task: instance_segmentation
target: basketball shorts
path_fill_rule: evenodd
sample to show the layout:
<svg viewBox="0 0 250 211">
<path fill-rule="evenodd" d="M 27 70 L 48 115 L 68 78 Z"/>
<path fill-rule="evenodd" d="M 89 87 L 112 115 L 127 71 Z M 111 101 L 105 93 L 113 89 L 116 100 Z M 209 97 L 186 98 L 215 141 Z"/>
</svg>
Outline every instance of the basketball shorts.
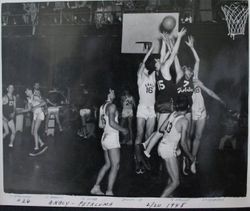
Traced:
<svg viewBox="0 0 250 211">
<path fill-rule="evenodd" d="M 160 143 L 158 146 L 158 154 L 162 159 L 166 159 L 174 157 L 177 157 L 179 154 L 178 150 L 176 150 L 176 146 L 172 144 L 168 144 L 161 142 Z"/>
<path fill-rule="evenodd" d="M 48 107 L 48 113 L 58 113 L 59 112 L 59 108 L 61 107 Z"/>
<path fill-rule="evenodd" d="M 82 117 L 86 115 L 90 115 L 91 114 L 91 110 L 89 109 L 83 108 L 85 109 L 81 109 L 80 112 L 80 116 Z"/>
<path fill-rule="evenodd" d="M 206 109 L 200 110 L 199 111 L 194 109 L 192 109 L 192 119 L 196 121 L 198 120 L 202 120 L 202 119 L 206 118 L 207 114 L 206 116 Z"/>
<path fill-rule="evenodd" d="M 116 148 L 120 148 L 119 137 L 119 133 L 117 132 L 104 132 L 102 136 L 102 137 L 101 141 L 102 147 L 104 151 Z"/>
<path fill-rule="evenodd" d="M 171 102 L 168 102 L 164 103 L 156 104 L 155 108 L 156 112 L 161 113 L 169 113 L 173 112 L 173 104 Z"/>
<path fill-rule="evenodd" d="M 35 120 L 39 119 L 43 121 L 45 118 L 44 112 L 43 112 L 41 108 L 37 109 L 33 112 L 33 120 Z"/>
<path fill-rule="evenodd" d="M 135 115 L 139 118 L 142 118 L 147 120 L 147 119 L 151 118 L 155 118 L 156 116 L 156 115 L 155 111 L 154 106 L 148 106 L 142 105 L 138 105 L 137 110 L 137 114 Z"/>
<path fill-rule="evenodd" d="M 133 110 L 131 109 L 123 109 L 122 112 L 122 118 L 134 117 L 133 116 Z"/>
</svg>

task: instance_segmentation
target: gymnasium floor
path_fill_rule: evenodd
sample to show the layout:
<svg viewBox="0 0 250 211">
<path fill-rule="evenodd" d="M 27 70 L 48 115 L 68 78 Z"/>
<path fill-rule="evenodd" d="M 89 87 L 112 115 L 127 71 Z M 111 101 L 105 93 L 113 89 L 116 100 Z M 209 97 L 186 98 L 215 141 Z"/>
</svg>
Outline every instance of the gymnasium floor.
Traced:
<svg viewBox="0 0 250 211">
<path fill-rule="evenodd" d="M 28 131 L 17 134 L 15 145 L 13 149 L 8 148 L 8 140 L 4 139 L 4 191 L 10 193 L 72 194 L 79 195 L 89 195 L 90 190 L 95 181 L 98 171 L 103 163 L 103 156 L 99 139 L 93 138 L 85 141 L 76 136 L 74 130 L 70 129 L 65 131 L 61 134 L 57 133 L 55 137 L 47 137 L 46 141 L 49 147 L 48 151 L 37 157 L 29 157 L 28 154 L 33 146 L 33 141 Z M 222 153 L 217 150 L 219 139 L 221 135 L 218 128 L 212 125 L 213 120 L 209 119 L 204 133 L 199 155 L 199 174 L 188 176 L 181 176 L 181 184 L 174 194 L 175 197 L 199 197 L 244 196 L 246 192 L 247 141 L 247 137 L 240 137 L 237 145 L 239 150 L 233 151 L 228 145 Z M 114 190 L 117 196 L 140 197 L 158 197 L 164 188 L 167 180 L 167 175 L 163 168 L 160 172 L 157 168 L 142 175 L 136 175 L 133 170 L 132 146 L 122 146 L 120 170 Z M 103 182 L 103 187 L 107 184 Z"/>
</svg>

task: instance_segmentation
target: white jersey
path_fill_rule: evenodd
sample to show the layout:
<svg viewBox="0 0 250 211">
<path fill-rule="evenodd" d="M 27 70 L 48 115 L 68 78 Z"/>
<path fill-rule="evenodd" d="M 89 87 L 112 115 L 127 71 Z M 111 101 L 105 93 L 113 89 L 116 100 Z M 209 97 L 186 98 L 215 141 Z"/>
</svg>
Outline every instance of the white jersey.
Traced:
<svg viewBox="0 0 250 211">
<path fill-rule="evenodd" d="M 153 107 L 155 103 L 155 86 L 156 82 L 155 75 L 155 71 L 148 76 L 149 77 L 144 77 L 144 81 L 140 82 L 140 83 L 138 82 L 139 97 L 140 99 L 139 104 L 141 105 Z"/>
<path fill-rule="evenodd" d="M 206 110 L 205 107 L 204 101 L 203 97 L 201 93 L 201 88 L 198 86 L 197 85 L 194 89 L 194 91 L 192 95 L 192 100 L 193 102 L 192 107 L 192 111 L 196 113 L 201 113 Z"/>
<path fill-rule="evenodd" d="M 35 95 L 34 95 L 30 98 L 28 98 L 28 103 L 30 103 L 32 107 L 34 107 L 40 104 L 41 102 L 41 98 Z M 34 110 L 33 109 L 33 113 L 38 113 L 43 112 L 42 107 L 39 107 Z"/>
<path fill-rule="evenodd" d="M 133 104 L 134 100 L 132 96 L 123 96 L 123 109 L 132 110 L 133 108 Z"/>
<path fill-rule="evenodd" d="M 111 127 L 109 123 L 109 117 L 106 113 L 106 109 L 107 105 L 111 104 L 109 103 L 107 103 L 105 104 L 100 107 L 100 117 L 103 125 L 104 131 L 104 133 L 119 133 L 119 131 Z M 115 122 L 119 123 L 118 122 L 118 113 L 116 110 L 115 118 Z"/>
<path fill-rule="evenodd" d="M 181 137 L 181 133 L 178 131 L 177 130 L 175 126 L 177 121 L 185 116 L 181 115 L 176 117 L 176 112 L 174 112 L 169 116 L 167 126 L 162 140 L 161 141 L 162 144 L 166 144 L 170 146 L 171 146 L 171 148 L 175 150 L 177 148 L 178 142 L 179 142 Z"/>
</svg>

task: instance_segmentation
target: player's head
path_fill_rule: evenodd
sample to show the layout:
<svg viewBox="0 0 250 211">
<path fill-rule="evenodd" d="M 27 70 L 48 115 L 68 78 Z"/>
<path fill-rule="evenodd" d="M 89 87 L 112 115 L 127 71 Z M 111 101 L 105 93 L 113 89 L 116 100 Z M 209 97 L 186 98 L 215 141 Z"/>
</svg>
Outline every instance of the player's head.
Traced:
<svg viewBox="0 0 250 211">
<path fill-rule="evenodd" d="M 35 82 L 34 85 L 34 89 L 38 90 L 39 88 L 40 90 L 40 84 L 37 82 Z"/>
<path fill-rule="evenodd" d="M 150 72 L 149 73 L 150 75 L 153 71 L 157 70 L 155 71 L 159 71 L 160 69 L 160 59 L 157 57 L 150 55 L 145 64 L 146 69 Z"/>
<path fill-rule="evenodd" d="M 33 92 L 31 87 L 27 87 L 25 90 L 25 94 L 29 97 L 33 95 Z"/>
<path fill-rule="evenodd" d="M 188 97 L 184 95 L 182 96 L 178 96 L 174 104 L 174 107 L 177 112 L 187 112 L 189 105 Z"/>
<path fill-rule="evenodd" d="M 7 88 L 7 92 L 11 94 L 13 94 L 14 90 L 14 85 L 10 84 L 9 84 Z"/>
<path fill-rule="evenodd" d="M 193 76 L 193 72 L 192 68 L 184 65 L 185 66 L 182 66 L 183 73 L 184 73 L 186 78 L 189 79 Z"/>
<path fill-rule="evenodd" d="M 109 101 L 113 101 L 114 100 L 116 96 L 115 97 L 115 93 L 114 89 L 110 88 L 109 88 L 107 96 L 107 100 Z"/>
</svg>

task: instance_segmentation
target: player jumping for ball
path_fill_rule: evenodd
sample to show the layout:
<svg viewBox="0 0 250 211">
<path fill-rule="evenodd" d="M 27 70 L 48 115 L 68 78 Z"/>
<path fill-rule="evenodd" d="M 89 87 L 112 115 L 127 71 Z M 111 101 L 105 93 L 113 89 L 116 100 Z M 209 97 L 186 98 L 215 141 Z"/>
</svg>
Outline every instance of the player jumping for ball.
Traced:
<svg viewBox="0 0 250 211">
<path fill-rule="evenodd" d="M 169 57 L 166 51 L 166 46 L 170 47 L 168 42 L 167 44 L 165 39 L 162 39 L 161 60 L 156 60 L 156 69 L 160 71 L 156 71 L 157 91 L 157 98 L 156 102 L 157 118 L 158 122 L 157 131 L 151 135 L 151 136 L 144 144 L 145 151 L 144 153 L 148 159 L 151 151 L 158 141 L 163 135 L 158 131 L 164 121 L 168 118 L 169 114 L 173 111 L 173 102 L 176 95 L 176 87 L 175 83 L 172 79 L 170 72 L 170 67 L 174 61 L 179 49 L 181 39 L 186 33 L 186 29 L 182 28 L 177 34 L 177 39 L 172 50 L 171 51 Z"/>
<path fill-rule="evenodd" d="M 155 91 L 156 87 L 155 71 L 149 71 L 150 67 L 149 68 L 147 62 L 148 58 L 153 50 L 154 47 L 153 44 L 145 56 L 143 61 L 140 65 L 139 69 L 137 73 L 137 81 L 139 96 L 139 104 L 137 108 L 137 133 L 135 143 L 135 170 L 138 175 L 144 173 L 144 166 L 141 161 L 143 161 L 140 149 L 140 145 L 144 135 L 147 140 L 153 132 L 155 124 L 155 118 L 156 116 L 154 107 L 155 103 Z"/>
<path fill-rule="evenodd" d="M 205 126 L 206 116 L 206 110 L 203 97 L 201 93 L 201 90 L 205 91 L 208 95 L 215 99 L 224 104 L 224 102 L 211 90 L 204 86 L 204 85 L 198 78 L 199 69 L 200 65 L 200 60 L 198 55 L 194 47 L 194 38 L 190 35 L 186 44 L 191 50 L 195 59 L 194 69 L 190 67 L 184 66 L 181 67 L 179 61 L 177 57 L 175 59 L 175 66 L 177 77 L 176 81 L 177 85 L 177 91 L 178 95 L 187 95 L 189 102 L 189 108 L 186 116 L 189 122 L 188 135 L 187 137 L 189 149 L 192 150 L 192 155 L 196 158 L 198 151 L 203 131 Z M 196 162 L 193 162 L 190 169 L 192 173 L 196 173 Z M 183 168 L 183 173 L 187 174 L 186 168 Z M 191 144 L 191 137 L 195 138 Z M 184 158 L 184 167 L 186 166 L 185 163 L 186 163 Z"/>
</svg>

